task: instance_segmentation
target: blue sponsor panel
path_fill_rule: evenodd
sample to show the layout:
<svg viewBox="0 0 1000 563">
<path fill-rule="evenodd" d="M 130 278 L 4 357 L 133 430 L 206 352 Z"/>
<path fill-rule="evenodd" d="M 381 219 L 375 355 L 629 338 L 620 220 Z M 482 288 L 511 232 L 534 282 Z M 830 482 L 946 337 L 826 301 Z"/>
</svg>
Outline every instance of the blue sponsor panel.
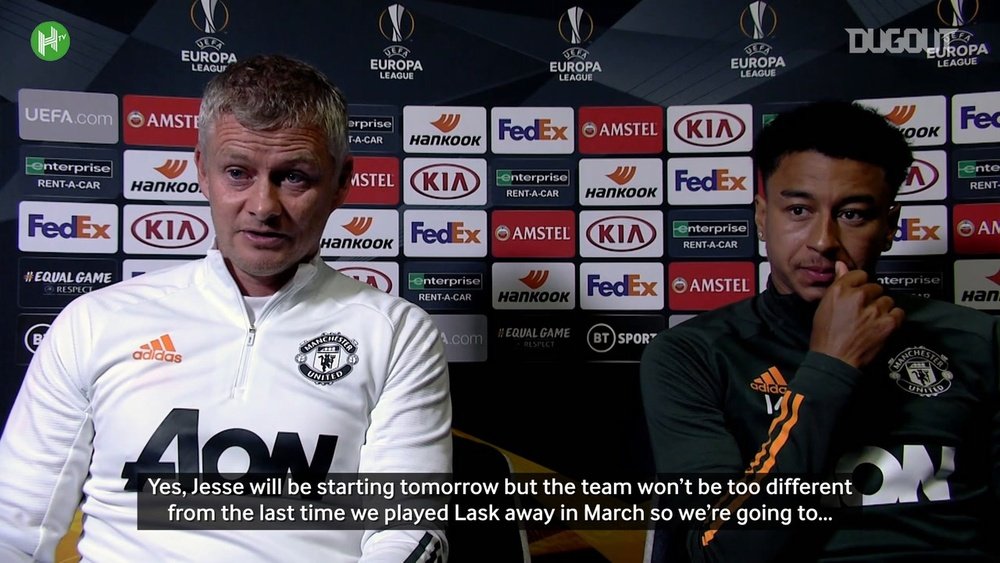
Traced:
<svg viewBox="0 0 1000 563">
<path fill-rule="evenodd" d="M 410 261 L 403 264 L 403 276 L 401 280 L 401 296 L 428 311 L 482 311 L 490 306 L 490 296 L 487 285 L 487 264 L 482 262 L 456 262 Z"/>
<path fill-rule="evenodd" d="M 981 149 L 957 149 L 952 152 L 949 169 L 950 177 L 950 186 L 949 195 L 956 199 L 967 200 L 1000 200 L 1000 148 L 983 148 Z"/>
<path fill-rule="evenodd" d="M 752 209 L 675 209 L 667 212 L 668 256 L 680 258 L 748 258 L 753 256 L 755 245 L 755 228 Z"/>
<path fill-rule="evenodd" d="M 951 262 L 943 260 L 939 257 L 928 257 L 921 260 L 901 260 L 883 259 L 876 266 L 876 281 L 890 291 L 946 301 L 950 300 L 951 292 L 948 286 L 951 277 L 945 273 L 951 269 Z"/>
<path fill-rule="evenodd" d="M 21 194 L 32 197 L 74 198 L 92 200 L 117 198 L 122 192 L 122 179 L 119 152 L 111 149 L 60 147 L 51 146 L 21 145 L 16 175 Z"/>
<path fill-rule="evenodd" d="M 576 336 L 580 331 L 579 323 L 572 316 L 566 315 L 557 316 L 538 314 L 493 314 L 491 318 L 490 338 L 491 362 L 517 363 L 530 362 L 564 362 L 569 358 L 579 357 L 579 340 Z"/>
<path fill-rule="evenodd" d="M 402 111 L 398 106 L 382 105 L 349 104 L 348 137 L 350 150 L 355 153 L 398 153 L 402 146 Z"/>
<path fill-rule="evenodd" d="M 666 318 L 662 315 L 598 315 L 584 318 L 578 325 L 578 340 L 582 342 L 581 350 L 586 360 L 595 362 L 638 363 L 647 344 L 660 332 L 666 328 Z"/>
<path fill-rule="evenodd" d="M 61 308 L 79 296 L 112 284 L 119 281 L 117 261 L 107 259 L 65 259 L 24 257 L 19 260 L 19 278 L 18 303 L 23 308 Z"/>
<path fill-rule="evenodd" d="M 489 174 L 489 184 L 492 201 L 495 206 L 570 207 L 576 202 L 575 164 L 567 160 L 553 159 L 495 159 L 490 163 Z"/>
</svg>

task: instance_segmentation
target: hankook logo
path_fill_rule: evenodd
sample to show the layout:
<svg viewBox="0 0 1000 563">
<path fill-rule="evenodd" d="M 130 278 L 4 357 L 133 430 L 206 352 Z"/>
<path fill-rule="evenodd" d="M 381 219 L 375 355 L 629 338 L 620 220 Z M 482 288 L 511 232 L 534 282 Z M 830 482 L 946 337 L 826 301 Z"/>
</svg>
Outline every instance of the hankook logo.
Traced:
<svg viewBox="0 0 1000 563">
<path fill-rule="evenodd" d="M 209 228 L 206 222 L 196 215 L 179 211 L 158 211 L 143 215 L 134 220 L 131 227 L 132 235 L 141 243 L 160 249 L 174 249 L 194 246 L 206 239 L 209 233 Z"/>
<path fill-rule="evenodd" d="M 346 230 L 355 236 L 360 236 L 369 230 L 373 223 L 373 218 L 369 217 L 355 216 L 347 223 L 341 226 Z"/>
<path fill-rule="evenodd" d="M 432 125 L 443 133 L 449 133 L 457 127 L 461 120 L 461 114 L 448 114 L 442 113 L 440 117 L 436 120 L 431 122 Z"/>
</svg>

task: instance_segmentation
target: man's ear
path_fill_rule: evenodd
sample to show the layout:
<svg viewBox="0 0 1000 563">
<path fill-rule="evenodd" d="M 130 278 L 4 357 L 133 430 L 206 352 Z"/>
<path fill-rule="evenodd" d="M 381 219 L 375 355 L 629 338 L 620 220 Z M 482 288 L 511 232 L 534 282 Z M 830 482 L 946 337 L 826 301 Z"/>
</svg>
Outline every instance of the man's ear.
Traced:
<svg viewBox="0 0 1000 563">
<path fill-rule="evenodd" d="M 210 201 L 208 186 L 209 186 L 206 170 L 207 164 L 205 161 L 204 156 L 199 146 L 196 146 L 194 154 L 194 159 L 200 191 L 206 199 Z"/>
<path fill-rule="evenodd" d="M 353 175 L 353 169 L 354 161 L 352 155 L 347 155 L 341 167 L 339 175 L 335 180 L 335 186 L 336 194 L 333 203 L 333 208 L 335 209 L 341 206 L 346 199 L 350 189 Z"/>
<path fill-rule="evenodd" d="M 886 232 L 884 236 L 883 252 L 890 250 L 894 241 L 894 237 L 898 229 L 899 220 L 901 211 L 901 205 L 895 202 L 890 208 L 887 215 L 886 226 Z"/>
<path fill-rule="evenodd" d="M 766 199 L 762 192 L 754 196 L 754 219 L 757 231 L 758 237 L 761 240 L 765 240 L 766 224 Z"/>
</svg>

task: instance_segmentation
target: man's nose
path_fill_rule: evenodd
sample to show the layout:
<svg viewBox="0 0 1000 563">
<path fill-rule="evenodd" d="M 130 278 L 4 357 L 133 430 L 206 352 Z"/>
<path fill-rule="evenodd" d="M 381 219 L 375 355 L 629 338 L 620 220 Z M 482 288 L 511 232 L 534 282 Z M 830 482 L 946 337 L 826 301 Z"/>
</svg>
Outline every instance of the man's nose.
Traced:
<svg viewBox="0 0 1000 563">
<path fill-rule="evenodd" d="M 280 201 L 278 191 L 279 187 L 265 177 L 261 177 L 253 186 L 248 207 L 249 212 L 263 222 L 274 216 L 280 215 L 281 209 Z"/>
<path fill-rule="evenodd" d="M 828 217 L 818 216 L 812 223 L 809 235 L 808 246 L 820 254 L 827 255 L 838 250 L 841 245 L 839 238 L 839 225 L 835 217 Z"/>
</svg>

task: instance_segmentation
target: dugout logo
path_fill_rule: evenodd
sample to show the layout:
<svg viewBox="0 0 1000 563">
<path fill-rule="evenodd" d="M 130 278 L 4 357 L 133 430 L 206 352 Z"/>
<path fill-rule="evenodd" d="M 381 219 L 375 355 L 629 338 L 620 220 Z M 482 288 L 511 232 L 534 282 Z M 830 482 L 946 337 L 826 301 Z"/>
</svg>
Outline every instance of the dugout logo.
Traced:
<svg viewBox="0 0 1000 563">
<path fill-rule="evenodd" d="M 492 264 L 492 286 L 493 308 L 500 310 L 572 310 L 575 304 L 575 272 L 574 265 L 569 263 L 543 263 L 506 262 Z"/>
<path fill-rule="evenodd" d="M 734 57 L 730 59 L 730 69 L 739 71 L 740 78 L 772 78 L 776 76 L 778 69 L 786 67 L 786 63 L 783 56 L 773 53 L 772 46 L 764 41 L 773 36 L 777 29 L 778 15 L 771 5 L 762 1 L 755 1 L 747 5 L 740 14 L 739 23 L 740 30 L 744 36 L 753 41 L 743 49 L 745 57 Z"/>
<path fill-rule="evenodd" d="M 981 310 L 1000 310 L 1000 260 L 959 260 L 954 263 L 955 285 L 954 299 L 956 303 Z"/>
<path fill-rule="evenodd" d="M 586 154 L 615 154 L 619 153 L 638 154 L 660 154 L 663 148 L 663 109 L 659 106 L 636 106 L 634 107 L 580 107 L 578 117 L 579 139 L 579 152 Z"/>
<path fill-rule="evenodd" d="M 922 96 L 918 97 L 866 99 L 855 101 L 860 104 L 871 108 L 883 115 L 888 122 L 900 129 L 903 135 L 912 146 L 930 146 L 943 144 L 947 139 L 946 115 L 947 117 L 946 100 L 944 96 Z"/>
<path fill-rule="evenodd" d="M 756 274 L 753 262 L 671 262 L 668 267 L 668 277 L 670 281 L 669 306 L 670 310 L 685 311 L 710 310 L 730 304 L 751 296 L 755 293 L 754 280 Z"/>
<path fill-rule="evenodd" d="M 487 173 L 487 164 L 485 159 L 466 159 L 456 158 L 447 160 L 420 158 L 406 158 L 403 165 L 405 182 L 404 202 L 408 204 L 445 206 L 462 205 L 485 205 L 487 201 L 487 190 L 484 184 Z"/>
<path fill-rule="evenodd" d="M 329 218 L 320 241 L 320 256 L 380 256 L 398 256 L 399 221 L 398 212 L 394 210 L 357 209 L 340 208 L 334 211 Z"/>
<path fill-rule="evenodd" d="M 195 41 L 197 50 L 180 50 L 180 59 L 183 64 L 190 65 L 191 72 L 204 72 L 221 73 L 231 64 L 237 61 L 235 53 L 224 51 L 225 44 L 217 35 L 224 33 L 230 22 L 230 9 L 224 0 L 193 0 L 189 11 L 190 21 L 194 28 L 206 35 Z"/>
<path fill-rule="evenodd" d="M 486 152 L 486 133 L 487 120 L 485 107 L 443 106 L 405 106 L 403 109 L 404 151 L 410 153 L 477 153 L 481 154 Z"/>
<path fill-rule="evenodd" d="M 591 14 L 578 6 L 574 6 L 561 13 L 557 23 L 558 34 L 564 42 L 571 45 L 562 52 L 562 60 L 549 61 L 549 71 L 559 82 L 593 82 L 595 74 L 603 72 L 600 61 L 592 58 L 590 52 L 583 46 L 590 43 L 595 31 L 595 24 Z"/>
<path fill-rule="evenodd" d="M 956 95 L 952 97 L 952 142 L 958 144 L 981 143 L 991 143 L 1000 142 L 1000 101 L 996 98 L 1000 97 L 1000 92 L 983 92 L 979 93 Z"/>
<path fill-rule="evenodd" d="M 748 152 L 752 146 L 753 130 L 752 132 L 753 114 L 752 106 L 747 104 L 733 105 L 691 106 L 670 106 L 667 110 L 668 151 L 673 152 Z"/>
<path fill-rule="evenodd" d="M 302 342 L 294 359 L 297 364 L 299 373 L 317 385 L 328 385 L 350 374 L 359 361 L 358 353 L 358 342 L 338 332 L 333 333 L 325 332 L 315 338 Z"/>
<path fill-rule="evenodd" d="M 180 151 L 161 151 L 128 150 L 124 152 L 124 194 L 127 199 L 140 200 L 175 201 L 186 201 L 201 202 L 205 201 L 200 189 L 193 153 Z"/>
<path fill-rule="evenodd" d="M 989 204 L 965 204 L 955 205 L 953 209 L 954 233 L 954 248 L 957 253 L 964 254 L 983 254 L 1000 253 L 1000 202 Z"/>
<path fill-rule="evenodd" d="M 208 250 L 212 241 L 211 217 L 207 207 L 196 207 L 172 208 L 157 206 L 130 205 L 124 208 L 124 221 L 129 226 L 127 235 L 123 242 L 123 250 L 129 254 L 199 254 Z"/>
<path fill-rule="evenodd" d="M 889 371 L 889 376 L 901 388 L 910 393 L 924 397 L 934 397 L 948 390 L 954 377 L 953 373 L 948 370 L 948 358 L 923 346 L 907 347 L 888 361 Z"/>
<path fill-rule="evenodd" d="M 659 206 L 663 200 L 663 169 L 662 160 L 657 158 L 647 159 L 582 159 L 579 163 L 579 203 L 585 206 L 597 206 L 601 205 L 614 206 Z"/>
<path fill-rule="evenodd" d="M 415 31 L 416 21 L 411 11 L 401 4 L 391 4 L 380 13 L 377 20 L 377 25 L 379 32 L 384 39 L 393 43 L 382 50 L 383 58 L 370 58 L 370 70 L 377 73 L 379 80 L 413 80 L 416 73 L 424 71 L 422 64 L 419 59 L 410 57 L 412 51 L 403 44 L 410 41 Z"/>
<path fill-rule="evenodd" d="M 661 234 L 663 222 L 662 211 L 646 211 L 610 212 L 582 211 L 580 215 L 581 235 L 580 256 L 585 257 L 659 258 L 663 253 L 663 242 Z"/>
<path fill-rule="evenodd" d="M 124 138 L 125 144 L 142 145 L 190 147 L 197 145 L 197 119 L 201 99 L 196 98 L 126 95 L 123 99 Z"/>
</svg>

